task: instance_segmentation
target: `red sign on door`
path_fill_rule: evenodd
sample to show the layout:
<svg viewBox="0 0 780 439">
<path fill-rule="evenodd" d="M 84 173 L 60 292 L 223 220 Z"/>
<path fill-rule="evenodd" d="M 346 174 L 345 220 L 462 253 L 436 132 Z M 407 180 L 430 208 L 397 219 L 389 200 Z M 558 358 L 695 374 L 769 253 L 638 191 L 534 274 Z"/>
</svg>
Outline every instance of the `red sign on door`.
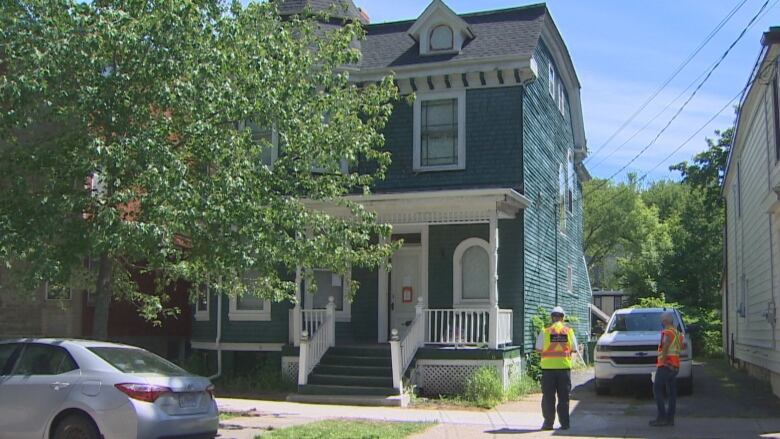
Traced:
<svg viewBox="0 0 780 439">
<path fill-rule="evenodd" d="M 412 287 L 404 287 L 402 291 L 402 301 L 405 303 L 411 303 L 413 300 L 413 292 Z"/>
</svg>

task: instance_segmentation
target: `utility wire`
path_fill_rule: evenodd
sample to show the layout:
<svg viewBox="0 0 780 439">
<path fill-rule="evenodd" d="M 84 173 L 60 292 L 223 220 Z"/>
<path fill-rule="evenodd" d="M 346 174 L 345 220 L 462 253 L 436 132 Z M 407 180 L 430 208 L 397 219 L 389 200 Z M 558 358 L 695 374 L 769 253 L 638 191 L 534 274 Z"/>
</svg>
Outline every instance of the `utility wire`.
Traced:
<svg viewBox="0 0 780 439">
<path fill-rule="evenodd" d="M 755 23 L 767 8 L 771 0 L 766 0 L 762 5 L 758 12 L 753 16 L 737 37 L 709 70 L 703 79 L 693 91 L 691 94 L 654 138 L 632 158 L 618 170 L 601 182 L 601 184 L 592 190 L 598 190 L 607 185 L 609 181 L 621 173 L 626 169 L 645 153 L 649 148 L 653 146 L 685 109 L 706 83 L 712 75 L 747 32 Z M 775 0 L 776 4 L 780 0 Z"/>
<path fill-rule="evenodd" d="M 664 82 L 615 132 L 600 147 L 596 149 L 586 161 L 590 160 L 602 150 L 636 118 L 678 75 L 700 52 L 725 25 L 745 4 L 748 0 L 741 0 L 721 21 L 707 36 L 704 40 L 675 70 Z M 621 144 L 615 151 L 623 146 Z"/>
</svg>

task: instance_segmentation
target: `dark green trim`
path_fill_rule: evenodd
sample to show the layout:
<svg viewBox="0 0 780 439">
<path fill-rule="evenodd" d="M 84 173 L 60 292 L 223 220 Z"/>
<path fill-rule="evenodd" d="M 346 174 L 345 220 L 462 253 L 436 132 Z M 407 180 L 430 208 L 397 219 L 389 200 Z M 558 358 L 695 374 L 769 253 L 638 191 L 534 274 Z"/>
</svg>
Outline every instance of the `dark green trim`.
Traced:
<svg viewBox="0 0 780 439">
<path fill-rule="evenodd" d="M 418 350 L 415 359 L 420 360 L 500 360 L 514 358 L 518 357 L 522 355 L 522 347 L 518 346 L 514 346 L 502 349 L 465 349 L 443 348 L 422 348 Z"/>
<path fill-rule="evenodd" d="M 292 345 L 283 345 L 281 351 L 281 355 L 284 356 L 299 356 L 300 350 L 300 348 Z"/>
</svg>

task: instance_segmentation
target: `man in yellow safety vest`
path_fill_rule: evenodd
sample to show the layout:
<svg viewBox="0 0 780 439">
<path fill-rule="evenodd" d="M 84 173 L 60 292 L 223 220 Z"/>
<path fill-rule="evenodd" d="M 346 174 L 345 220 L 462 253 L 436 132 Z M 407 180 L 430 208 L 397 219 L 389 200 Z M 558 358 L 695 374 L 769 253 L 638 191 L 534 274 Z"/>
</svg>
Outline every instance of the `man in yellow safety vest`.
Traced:
<svg viewBox="0 0 780 439">
<path fill-rule="evenodd" d="M 675 315 L 671 312 L 663 312 L 662 317 L 663 328 L 658 350 L 657 365 L 653 386 L 658 412 L 656 419 L 650 422 L 650 426 L 673 426 L 674 422 L 676 407 L 677 385 L 676 380 L 680 367 L 680 354 L 683 348 L 684 339 L 675 326 Z M 668 399 L 668 408 L 666 403 Z"/>
<path fill-rule="evenodd" d="M 558 419 L 563 430 L 567 430 L 570 426 L 569 411 L 569 402 L 571 387 L 572 354 L 577 350 L 577 342 L 573 330 L 564 324 L 565 312 L 560 306 L 556 306 L 551 313 L 552 325 L 539 334 L 536 343 L 536 350 L 540 353 L 541 359 L 543 400 L 541 405 L 544 418 L 543 430 L 553 430 L 556 412 L 556 394 L 558 400 L 557 409 Z"/>
</svg>

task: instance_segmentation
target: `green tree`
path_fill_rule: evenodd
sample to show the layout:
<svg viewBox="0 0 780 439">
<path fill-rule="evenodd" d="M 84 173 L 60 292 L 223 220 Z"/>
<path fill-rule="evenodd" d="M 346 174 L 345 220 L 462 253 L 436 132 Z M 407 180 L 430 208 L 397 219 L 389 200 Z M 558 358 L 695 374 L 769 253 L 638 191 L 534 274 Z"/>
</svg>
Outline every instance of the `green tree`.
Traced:
<svg viewBox="0 0 780 439">
<path fill-rule="evenodd" d="M 590 270 L 604 266 L 608 258 L 617 258 L 617 267 L 611 278 L 605 278 L 601 288 L 625 288 L 630 292 L 643 295 L 650 295 L 656 292 L 655 281 L 661 259 L 669 247 L 668 230 L 658 219 L 658 210 L 647 206 L 643 201 L 641 188 L 635 175 L 629 175 L 628 181 L 620 184 L 606 183 L 602 180 L 595 180 L 585 183 L 584 189 L 585 209 L 585 250 Z"/>
<path fill-rule="evenodd" d="M 397 94 L 390 79 L 358 88 L 349 82 L 347 66 L 357 62 L 360 54 L 353 47 L 364 31 L 356 22 L 325 29 L 309 18 L 281 19 L 272 3 L 251 3 L 247 6 L 214 0 L 99 0 L 91 1 L 8 0 L 0 6 L 0 258 L 29 289 L 47 281 L 64 285 L 91 284 L 96 295 L 95 336 L 106 338 L 109 305 L 112 299 L 133 300 L 147 319 L 167 310 L 164 294 L 142 294 L 129 277 L 135 271 L 155 273 L 160 293 L 172 280 L 208 281 L 216 290 L 230 295 L 253 294 L 278 301 L 293 298 L 297 287 L 289 274 L 298 266 L 327 268 L 344 273 L 354 266 L 372 267 L 387 260 L 392 249 L 377 237 L 390 233 L 371 213 L 341 198 L 348 193 L 367 190 L 376 178 L 382 178 L 389 160 L 381 134 Z M 280 153 L 273 166 L 262 161 L 272 142 L 243 127 L 244 120 L 278 132 Z M 377 164 L 372 174 L 341 173 L 341 161 L 354 165 L 359 159 Z M 340 205 L 345 215 L 333 216 L 316 206 Z M 92 194 L 85 185 L 92 174 L 100 180 L 100 190 Z M 85 258 L 97 260 L 96 273 L 84 269 Z"/>
</svg>

